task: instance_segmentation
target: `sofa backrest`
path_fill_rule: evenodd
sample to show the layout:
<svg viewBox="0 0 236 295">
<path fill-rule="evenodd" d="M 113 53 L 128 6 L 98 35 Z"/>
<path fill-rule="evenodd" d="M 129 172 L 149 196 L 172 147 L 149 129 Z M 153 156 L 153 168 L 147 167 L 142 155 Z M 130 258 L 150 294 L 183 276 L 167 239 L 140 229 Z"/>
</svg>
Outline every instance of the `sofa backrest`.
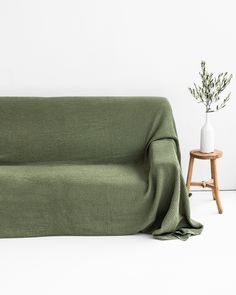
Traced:
<svg viewBox="0 0 236 295">
<path fill-rule="evenodd" d="M 58 161 L 113 162 L 136 161 L 142 157 L 147 146 L 151 141 L 166 137 L 174 136 L 171 110 L 168 102 L 165 98 L 155 97 L 0 97 L 0 163 L 18 163 Z"/>
</svg>

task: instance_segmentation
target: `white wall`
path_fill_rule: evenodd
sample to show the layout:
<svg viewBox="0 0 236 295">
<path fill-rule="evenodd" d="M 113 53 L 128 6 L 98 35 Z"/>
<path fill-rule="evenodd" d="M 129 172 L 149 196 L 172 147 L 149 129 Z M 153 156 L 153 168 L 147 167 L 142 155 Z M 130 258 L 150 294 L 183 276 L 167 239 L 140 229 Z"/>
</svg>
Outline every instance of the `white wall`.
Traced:
<svg viewBox="0 0 236 295">
<path fill-rule="evenodd" d="M 213 121 L 217 135 L 217 147 L 224 151 L 224 158 L 219 161 L 219 175 L 221 187 L 225 189 L 236 189 L 236 136 L 236 35 L 235 0 L 218 1 L 208 0 L 191 1 L 187 0 L 96 0 L 0 0 L 0 95 L 43 95 L 47 96 L 60 95 L 155 95 L 168 97 L 172 104 L 181 143 L 184 175 L 186 172 L 189 150 L 198 146 L 200 128 L 204 120 L 203 108 L 194 101 L 187 89 L 197 78 L 201 59 L 205 59 L 213 72 L 227 71 L 232 72 L 235 76 L 231 86 L 232 100 L 224 110 L 213 115 Z M 198 163 L 196 172 L 202 181 L 208 167 L 208 163 Z"/>
</svg>

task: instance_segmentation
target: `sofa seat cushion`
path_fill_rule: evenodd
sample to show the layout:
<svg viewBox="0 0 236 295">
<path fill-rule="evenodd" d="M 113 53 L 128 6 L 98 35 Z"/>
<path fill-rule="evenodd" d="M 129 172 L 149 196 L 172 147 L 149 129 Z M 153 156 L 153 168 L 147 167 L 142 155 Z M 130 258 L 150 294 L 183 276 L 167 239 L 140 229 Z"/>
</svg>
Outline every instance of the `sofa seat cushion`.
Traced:
<svg viewBox="0 0 236 295">
<path fill-rule="evenodd" d="M 15 237 L 25 235 L 29 236 L 46 235 L 94 235 L 129 234 L 139 232 L 149 224 L 150 199 L 144 197 L 147 186 L 148 171 L 143 164 L 109 164 L 47 163 L 39 164 L 11 165 L 1 165 L 0 174 L 0 185 L 1 189 L 0 200 L 0 214 L 1 218 L 0 229 L 1 236 Z"/>
</svg>

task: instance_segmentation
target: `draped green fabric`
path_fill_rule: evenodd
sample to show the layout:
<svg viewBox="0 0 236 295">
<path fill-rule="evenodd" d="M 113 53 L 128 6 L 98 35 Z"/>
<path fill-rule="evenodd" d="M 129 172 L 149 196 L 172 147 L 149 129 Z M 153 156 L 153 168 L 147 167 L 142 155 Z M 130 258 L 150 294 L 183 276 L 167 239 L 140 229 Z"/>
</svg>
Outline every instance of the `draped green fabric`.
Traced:
<svg viewBox="0 0 236 295">
<path fill-rule="evenodd" d="M 179 238 L 185 241 L 189 236 L 200 234 L 203 226 L 190 218 L 189 200 L 181 170 L 179 145 L 174 121 L 170 105 L 165 98 L 157 97 L 0 97 L 0 237 L 20 237 L 58 235 L 119 235 L 134 234 L 140 232 L 149 233 L 159 240 Z"/>
</svg>

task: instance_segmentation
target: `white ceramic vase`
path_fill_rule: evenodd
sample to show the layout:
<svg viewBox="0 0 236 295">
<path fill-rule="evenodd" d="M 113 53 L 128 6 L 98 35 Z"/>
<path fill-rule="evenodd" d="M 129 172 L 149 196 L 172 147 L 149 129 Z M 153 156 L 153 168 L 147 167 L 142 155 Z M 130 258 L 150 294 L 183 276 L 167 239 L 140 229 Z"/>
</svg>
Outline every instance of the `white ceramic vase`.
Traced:
<svg viewBox="0 0 236 295">
<path fill-rule="evenodd" d="M 201 129 L 201 136 L 200 147 L 200 151 L 203 153 L 209 153 L 214 152 L 214 130 L 210 122 L 210 114 L 208 113 L 206 113 L 206 118 L 204 126 Z"/>
</svg>

